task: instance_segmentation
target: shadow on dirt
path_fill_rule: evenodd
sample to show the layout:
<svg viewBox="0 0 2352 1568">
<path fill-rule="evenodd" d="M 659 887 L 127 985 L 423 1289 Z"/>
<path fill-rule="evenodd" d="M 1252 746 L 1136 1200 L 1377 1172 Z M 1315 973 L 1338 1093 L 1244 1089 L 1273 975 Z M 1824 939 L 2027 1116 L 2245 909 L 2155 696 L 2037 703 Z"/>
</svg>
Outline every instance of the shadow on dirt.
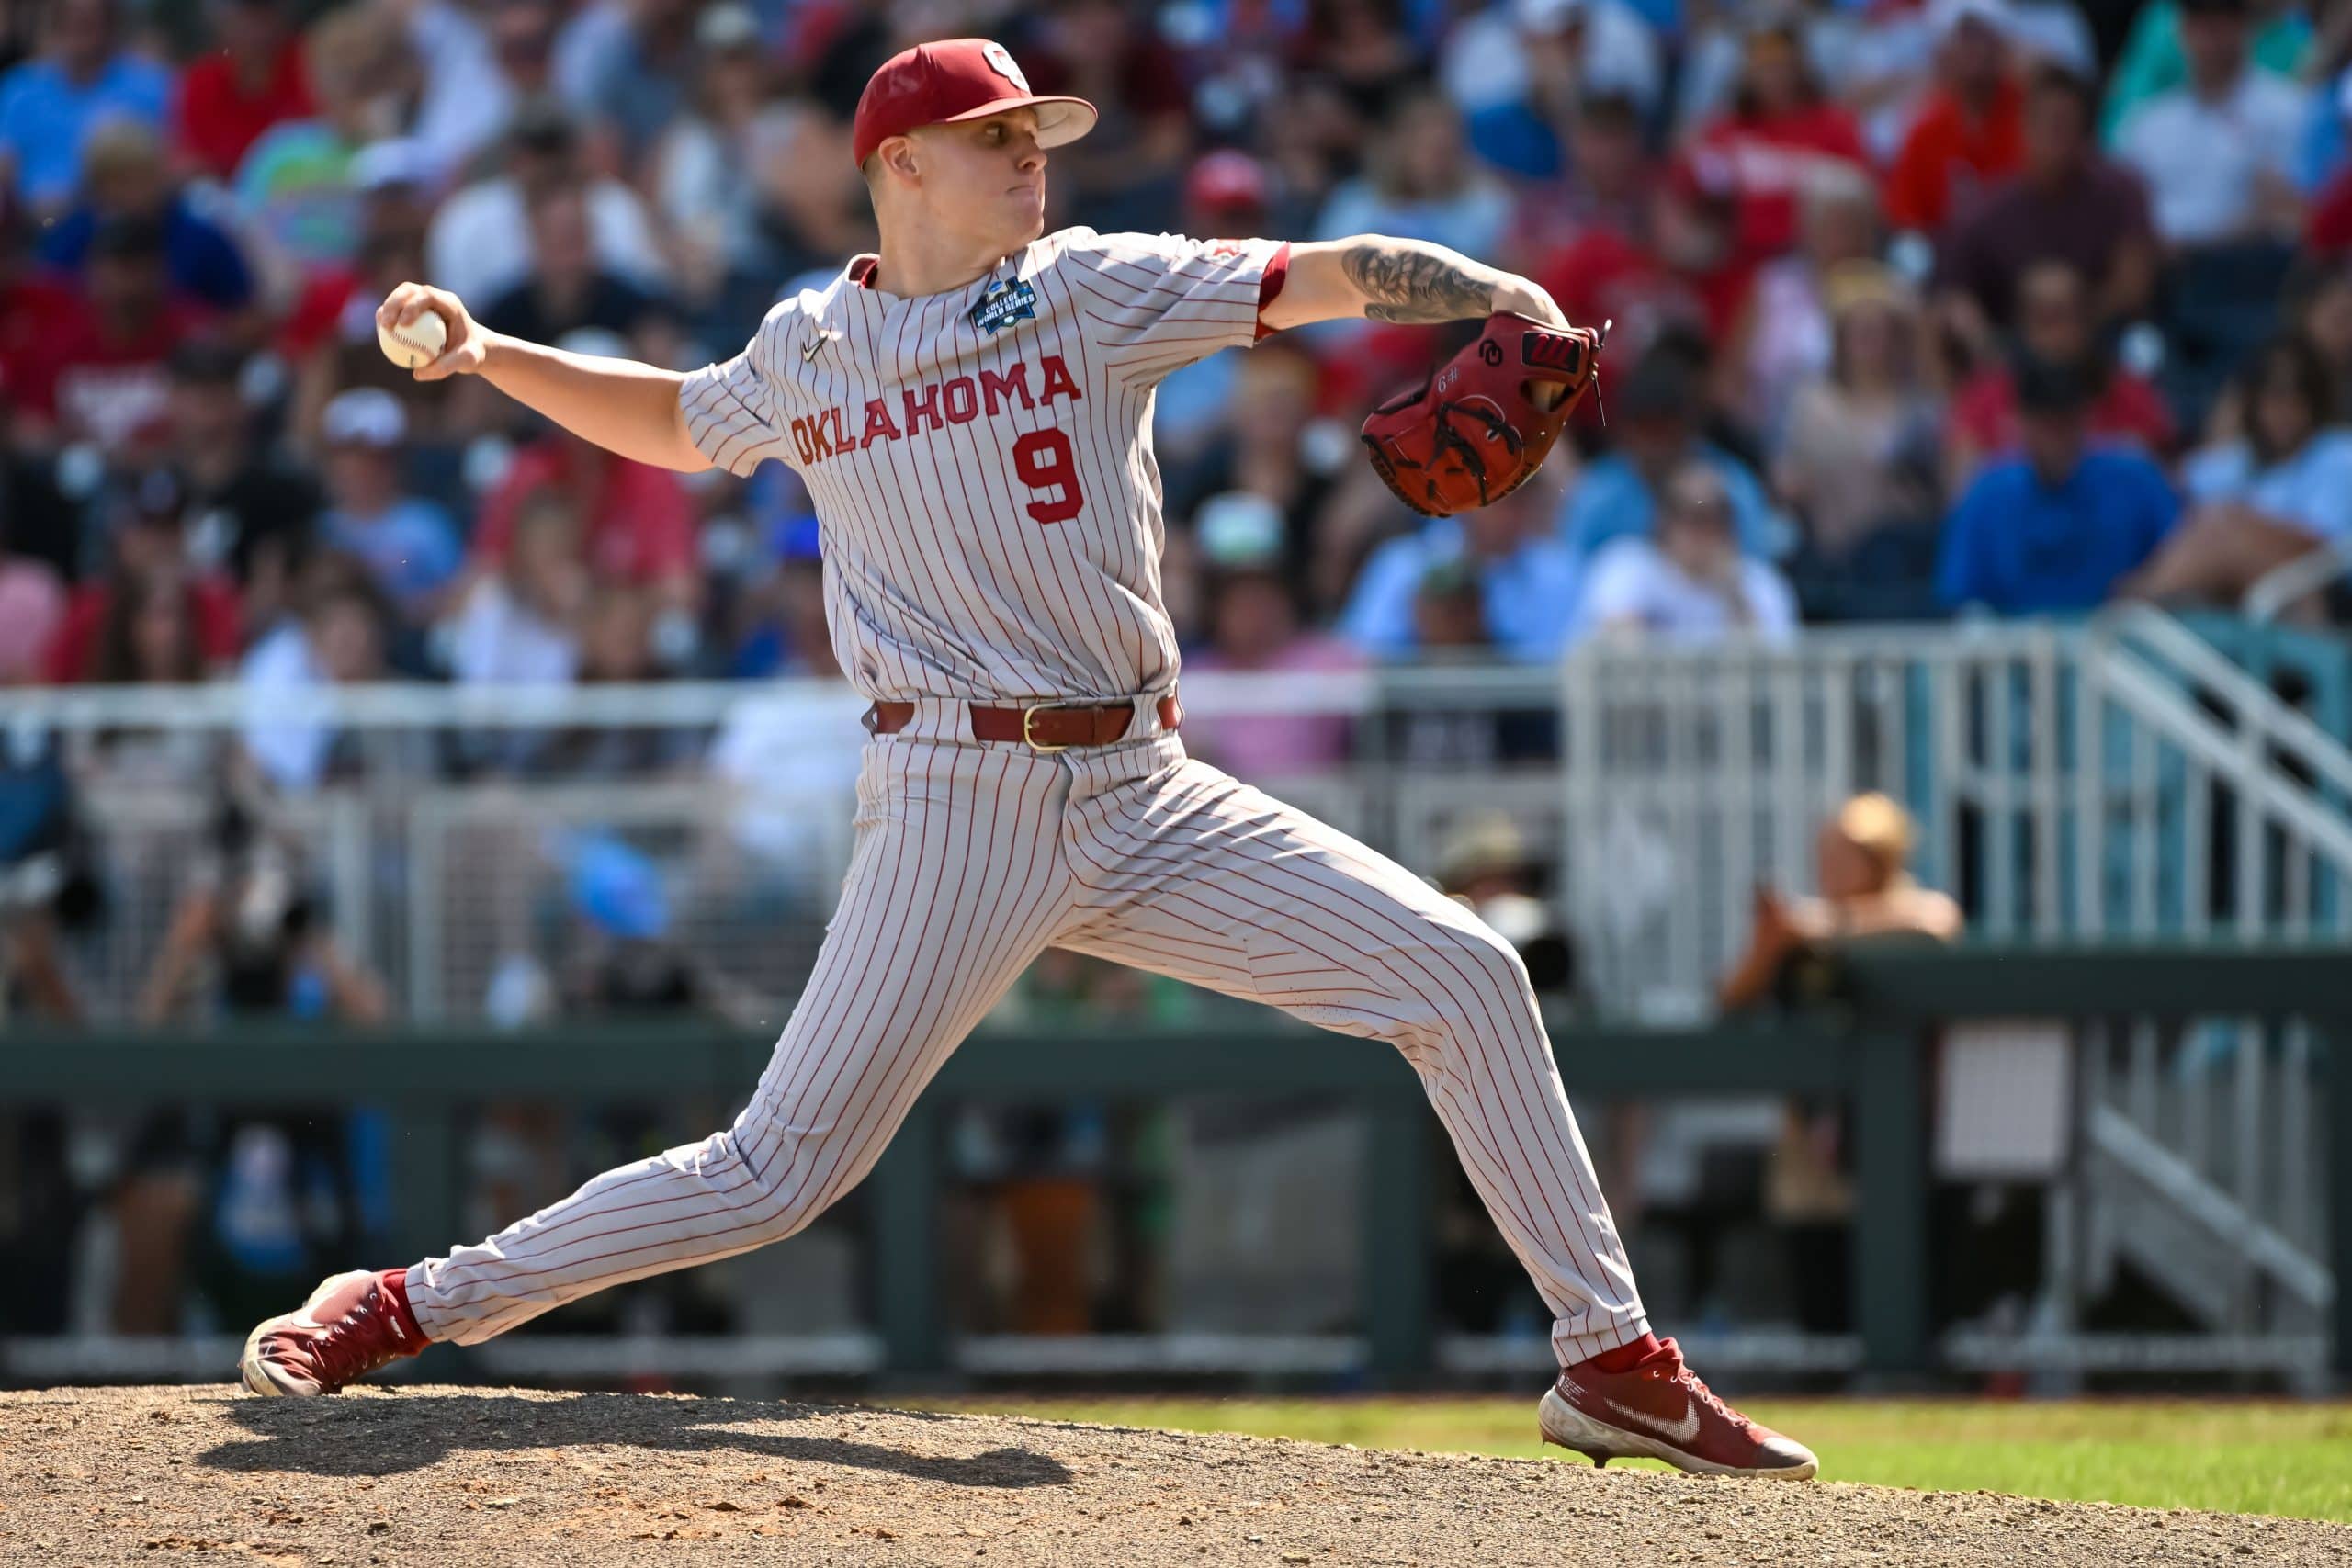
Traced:
<svg viewBox="0 0 2352 1568">
<path fill-rule="evenodd" d="M 254 1435 L 253 1440 L 220 1443 L 198 1459 L 204 1467 L 239 1472 L 293 1472 L 327 1476 L 379 1476 L 420 1470 L 454 1452 L 516 1453 L 602 1446 L 683 1452 L 735 1452 L 797 1464 L 837 1465 L 888 1472 L 921 1481 L 968 1487 L 1012 1489 L 1068 1484 L 1072 1475 L 1059 1461 L 1028 1449 L 1009 1447 L 966 1458 L 931 1455 L 838 1436 L 745 1429 L 750 1425 L 819 1420 L 856 1422 L 857 1411 L 726 1399 L 671 1400 L 595 1393 L 537 1400 L 487 1393 L 291 1401 L 225 1400 L 224 1416 Z"/>
</svg>

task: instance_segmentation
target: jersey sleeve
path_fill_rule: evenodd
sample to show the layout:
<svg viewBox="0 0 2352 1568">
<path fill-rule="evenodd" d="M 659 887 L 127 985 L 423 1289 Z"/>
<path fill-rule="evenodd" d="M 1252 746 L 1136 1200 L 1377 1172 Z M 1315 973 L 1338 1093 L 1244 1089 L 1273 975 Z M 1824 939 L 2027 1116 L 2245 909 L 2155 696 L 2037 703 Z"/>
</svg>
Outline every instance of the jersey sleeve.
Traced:
<svg viewBox="0 0 2352 1568">
<path fill-rule="evenodd" d="M 687 374 L 678 394 L 689 437 L 698 451 L 715 466 L 739 476 L 747 476 L 768 457 L 793 464 L 794 455 L 779 398 L 779 355 L 789 341 L 791 323 L 800 317 L 795 301 L 776 305 L 745 349 L 731 359 Z"/>
<path fill-rule="evenodd" d="M 1127 233 L 1102 235 L 1074 231 L 1063 246 L 1063 265 L 1088 339 L 1105 347 L 1107 362 L 1124 378 L 1151 383 L 1224 347 L 1247 347 L 1265 334 L 1259 311 L 1278 294 L 1288 273 L 1289 243 L 1263 239 L 1194 239 L 1178 235 Z"/>
</svg>

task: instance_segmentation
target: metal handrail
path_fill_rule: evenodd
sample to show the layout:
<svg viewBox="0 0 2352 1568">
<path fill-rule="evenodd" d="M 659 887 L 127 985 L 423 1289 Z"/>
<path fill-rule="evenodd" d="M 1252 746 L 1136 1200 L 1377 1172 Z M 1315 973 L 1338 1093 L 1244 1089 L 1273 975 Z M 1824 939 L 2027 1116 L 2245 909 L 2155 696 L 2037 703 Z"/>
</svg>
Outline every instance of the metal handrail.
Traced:
<svg viewBox="0 0 2352 1568">
<path fill-rule="evenodd" d="M 2251 1213 L 2242 1201 L 2214 1185 L 2132 1121 L 2109 1106 L 2090 1110 L 2084 1130 L 2098 1151 L 2129 1169 L 2177 1211 L 2315 1311 L 2324 1311 L 2333 1300 L 2336 1282 L 2329 1267 Z"/>
<path fill-rule="evenodd" d="M 2257 625 L 2269 625 L 2296 602 L 2352 574 L 2352 537 L 2341 537 L 2269 570 L 2250 587 L 2240 602 L 2240 612 Z"/>
<path fill-rule="evenodd" d="M 2103 687 L 2109 695 L 2129 697 L 2140 720 L 2165 732 L 2168 739 L 2219 770 L 2229 770 L 2234 785 L 2257 792 L 2264 807 L 2317 844 L 2322 843 L 2348 874 L 2352 874 L 2352 823 L 2327 809 L 2270 769 L 2241 769 L 2245 744 L 2178 699 L 2178 694 L 2145 671 L 2117 663 L 2100 672 Z M 2313 764 L 2315 771 L 2341 769 L 2339 776 L 2352 780 L 2352 755 L 2324 755 Z"/>
<path fill-rule="evenodd" d="M 2352 792 L 2352 750 L 2171 615 L 2144 604 L 2129 604 L 2105 611 L 2091 623 L 2094 651 L 2121 648 L 2129 638 L 2154 649 L 2216 695 L 2226 698 L 2240 717 L 2270 742 L 2293 751 L 2298 760 L 2337 787 Z"/>
</svg>

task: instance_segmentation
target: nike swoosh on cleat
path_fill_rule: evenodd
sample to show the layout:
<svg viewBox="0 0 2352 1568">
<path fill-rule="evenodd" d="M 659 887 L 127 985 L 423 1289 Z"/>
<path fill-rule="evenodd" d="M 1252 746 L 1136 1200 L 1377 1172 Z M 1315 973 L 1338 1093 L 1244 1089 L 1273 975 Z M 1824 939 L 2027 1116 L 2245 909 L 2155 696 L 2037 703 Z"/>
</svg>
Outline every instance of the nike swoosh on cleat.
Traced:
<svg viewBox="0 0 2352 1568">
<path fill-rule="evenodd" d="M 1695 1404 L 1686 1404 L 1685 1415 L 1679 1422 L 1669 1422 L 1634 1409 L 1616 1401 L 1603 1401 L 1615 1417 L 1662 1437 L 1680 1447 L 1686 1447 L 1696 1439 L 1701 1427 L 1701 1417 Z"/>
</svg>

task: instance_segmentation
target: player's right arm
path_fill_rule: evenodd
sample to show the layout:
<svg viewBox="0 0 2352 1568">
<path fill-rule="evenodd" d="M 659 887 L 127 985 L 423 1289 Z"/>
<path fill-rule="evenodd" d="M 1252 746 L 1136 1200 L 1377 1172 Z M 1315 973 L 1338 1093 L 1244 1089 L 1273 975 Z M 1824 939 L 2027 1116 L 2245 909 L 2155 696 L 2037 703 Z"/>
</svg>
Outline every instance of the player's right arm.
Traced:
<svg viewBox="0 0 2352 1568">
<path fill-rule="evenodd" d="M 405 282 L 392 291 L 378 310 L 379 324 L 394 330 L 433 310 L 443 316 L 448 337 L 441 356 L 413 372 L 419 380 L 437 380 L 457 374 L 477 374 L 508 395 L 583 439 L 636 461 L 689 473 L 713 466 L 691 439 L 681 399 L 684 375 L 632 361 L 583 356 L 485 330 L 476 323 L 460 299 L 447 290 Z"/>
</svg>

